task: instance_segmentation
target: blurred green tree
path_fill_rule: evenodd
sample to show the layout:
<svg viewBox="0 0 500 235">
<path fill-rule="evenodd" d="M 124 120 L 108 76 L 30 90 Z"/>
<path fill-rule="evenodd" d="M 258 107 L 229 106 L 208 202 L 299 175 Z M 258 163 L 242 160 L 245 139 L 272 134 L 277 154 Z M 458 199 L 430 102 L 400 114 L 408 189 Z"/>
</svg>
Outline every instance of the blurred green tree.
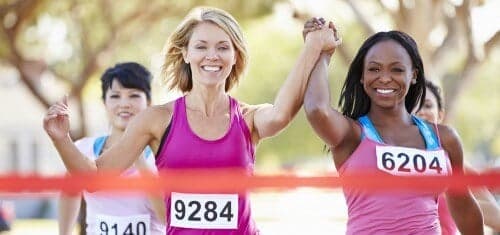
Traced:
<svg viewBox="0 0 500 235">
<path fill-rule="evenodd" d="M 73 0 L 59 1 L 37 0 L 10 0 L 0 2 L 0 57 L 0 63 L 16 69 L 20 79 L 42 106 L 47 107 L 64 94 L 68 94 L 80 122 L 74 124 L 76 128 L 72 133 L 75 139 L 86 135 L 87 123 L 83 101 L 84 88 L 92 77 L 98 77 L 104 68 L 112 65 L 113 61 L 123 61 L 123 57 L 113 60 L 120 55 L 127 55 L 133 60 L 140 62 L 149 62 L 149 57 L 155 50 L 160 51 L 168 33 L 192 7 L 200 5 L 215 6 L 226 10 L 243 19 L 270 13 L 274 1 L 267 0 L 251 1 L 216 1 L 212 0 L 170 1 L 153 0 L 147 2 L 135 0 L 114 1 L 108 0 Z M 55 94 L 53 89 L 44 89 L 43 82 L 52 79 L 63 86 L 61 93 Z"/>
</svg>

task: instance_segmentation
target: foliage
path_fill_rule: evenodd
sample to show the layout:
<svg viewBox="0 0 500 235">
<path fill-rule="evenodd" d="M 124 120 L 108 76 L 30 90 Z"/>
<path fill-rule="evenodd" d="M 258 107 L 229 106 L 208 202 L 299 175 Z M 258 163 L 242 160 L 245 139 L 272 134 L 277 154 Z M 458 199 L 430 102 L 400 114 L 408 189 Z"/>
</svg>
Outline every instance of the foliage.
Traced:
<svg viewBox="0 0 500 235">
<path fill-rule="evenodd" d="M 242 25 L 249 44 L 250 66 L 246 76 L 232 94 L 243 101 L 251 104 L 272 103 L 276 93 L 294 64 L 302 46 L 301 29 L 304 20 L 314 14 L 313 10 L 296 3 L 301 0 L 279 1 L 266 0 L 246 1 L 228 1 L 206 0 L 171 1 L 153 0 L 147 2 L 135 0 L 112 1 L 108 0 L 72 0 L 58 1 L 36 0 L 13 0 L 0 2 L 0 64 L 17 69 L 20 79 L 44 108 L 66 92 L 70 94 L 82 121 L 75 129 L 75 136 L 84 135 L 86 130 L 85 103 L 100 101 L 98 78 L 105 68 L 117 62 L 131 60 L 139 62 L 153 69 L 157 85 L 161 79 L 157 70 L 165 40 L 182 18 L 193 6 L 208 5 L 224 9 L 232 13 Z M 337 50 L 330 67 L 330 75 L 333 104 L 336 104 L 349 62 L 363 40 L 374 31 L 388 28 L 403 29 L 417 38 L 430 77 L 440 80 L 447 95 L 450 114 L 449 120 L 461 133 L 467 151 L 494 157 L 500 154 L 498 92 L 499 84 L 495 76 L 499 66 L 499 52 L 495 50 L 499 36 L 497 31 L 487 42 L 476 42 L 472 36 L 471 9 L 487 1 L 465 1 L 460 5 L 448 0 L 432 1 L 391 1 L 398 3 L 398 8 L 387 7 L 388 1 L 360 1 L 337 0 L 314 5 L 335 20 L 340 29 L 344 44 Z M 287 161 L 292 161 L 308 156 L 324 156 L 323 144 L 313 132 L 301 111 L 291 125 L 278 136 L 264 141 L 258 148 L 259 163 Z M 437 45 L 430 42 L 433 34 L 440 30 L 445 32 Z M 293 10 L 281 15 L 277 6 L 287 6 Z M 55 80 L 59 89 L 48 87 L 46 80 Z M 422 18 L 430 21 L 422 23 Z"/>
</svg>

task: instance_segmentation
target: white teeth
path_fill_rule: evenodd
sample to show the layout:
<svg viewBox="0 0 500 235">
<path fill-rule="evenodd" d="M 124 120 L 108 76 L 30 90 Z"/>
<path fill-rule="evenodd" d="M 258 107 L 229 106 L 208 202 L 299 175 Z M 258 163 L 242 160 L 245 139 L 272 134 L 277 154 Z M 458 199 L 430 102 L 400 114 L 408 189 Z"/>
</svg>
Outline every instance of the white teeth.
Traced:
<svg viewBox="0 0 500 235">
<path fill-rule="evenodd" d="M 123 117 L 128 117 L 132 116 L 132 114 L 127 112 L 120 112 L 118 115 L 118 116 Z"/>
<path fill-rule="evenodd" d="M 219 66 L 202 66 L 203 69 L 207 71 L 218 71 L 222 68 Z"/>
<path fill-rule="evenodd" d="M 391 93 L 395 91 L 394 89 L 376 89 L 377 92 L 383 94 L 387 94 Z"/>
</svg>

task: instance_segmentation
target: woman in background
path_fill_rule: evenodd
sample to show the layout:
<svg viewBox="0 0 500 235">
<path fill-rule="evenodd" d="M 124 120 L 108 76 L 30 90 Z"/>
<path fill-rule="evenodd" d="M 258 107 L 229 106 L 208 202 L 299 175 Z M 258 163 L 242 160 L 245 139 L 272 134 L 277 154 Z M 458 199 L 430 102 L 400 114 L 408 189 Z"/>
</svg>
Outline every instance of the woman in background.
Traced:
<svg viewBox="0 0 500 235">
<path fill-rule="evenodd" d="M 151 105 L 151 93 L 150 82 L 152 77 L 149 71 L 141 65 L 133 62 L 117 64 L 106 70 L 101 77 L 102 98 L 111 129 L 106 135 L 83 138 L 75 142 L 76 147 L 89 159 L 94 160 L 98 159 L 104 150 L 108 149 L 120 139 L 131 119 Z M 85 229 L 88 235 L 109 234 L 143 234 L 160 235 L 165 234 L 165 219 L 163 202 L 153 198 L 148 201 L 148 196 L 140 193 L 119 195 L 106 192 L 91 192 L 83 191 L 83 197 L 86 203 L 86 222 Z M 70 235 L 74 229 L 80 207 L 80 203 L 82 195 L 74 196 L 63 195 L 60 200 L 58 218 L 60 235 Z M 137 175 L 142 171 L 156 171 L 154 154 L 147 146 L 133 166 L 126 170 L 123 175 L 130 177 Z"/>
<path fill-rule="evenodd" d="M 435 124 L 441 124 L 444 118 L 444 103 L 440 88 L 430 81 L 426 79 L 426 95 L 424 103 L 416 115 L 429 122 Z M 495 231 L 500 231 L 500 208 L 492 194 L 485 188 L 480 188 L 476 189 L 472 189 L 471 191 L 473 195 L 478 202 L 480 208 L 483 214 L 484 224 L 488 226 Z M 442 229 L 443 235 L 455 235 L 459 233 L 446 203 L 445 195 L 441 194 L 439 197 L 438 206 L 439 218 Z M 466 172 L 477 173 L 471 166 L 465 164 L 465 168 Z"/>
</svg>

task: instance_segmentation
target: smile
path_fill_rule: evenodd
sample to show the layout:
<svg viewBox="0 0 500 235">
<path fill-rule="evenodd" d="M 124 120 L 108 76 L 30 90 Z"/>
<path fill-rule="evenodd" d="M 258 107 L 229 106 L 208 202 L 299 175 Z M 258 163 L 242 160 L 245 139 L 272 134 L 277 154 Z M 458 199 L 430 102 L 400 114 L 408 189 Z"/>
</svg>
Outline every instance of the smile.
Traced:
<svg viewBox="0 0 500 235">
<path fill-rule="evenodd" d="M 221 70 L 222 68 L 222 66 L 209 66 L 205 65 L 207 66 L 201 66 L 201 67 L 204 71 L 211 72 L 217 72 Z"/>
<path fill-rule="evenodd" d="M 376 89 L 376 92 L 382 94 L 389 94 L 395 92 L 395 89 Z"/>
<path fill-rule="evenodd" d="M 118 116 L 122 118 L 127 118 L 133 116 L 133 114 L 128 112 L 122 112 L 118 113 Z"/>
</svg>

